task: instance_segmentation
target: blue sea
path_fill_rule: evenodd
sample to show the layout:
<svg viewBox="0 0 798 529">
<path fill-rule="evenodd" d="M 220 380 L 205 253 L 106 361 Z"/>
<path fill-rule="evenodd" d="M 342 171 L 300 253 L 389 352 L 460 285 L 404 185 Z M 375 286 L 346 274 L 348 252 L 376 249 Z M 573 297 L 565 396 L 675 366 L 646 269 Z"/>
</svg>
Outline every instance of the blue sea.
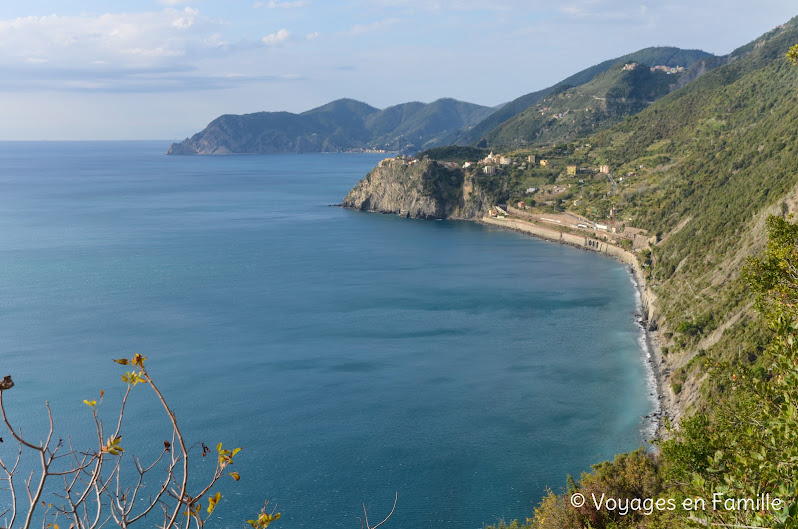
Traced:
<svg viewBox="0 0 798 529">
<path fill-rule="evenodd" d="M 529 517 L 547 487 L 560 491 L 568 473 L 577 476 L 598 462 L 642 445 L 653 402 L 636 313 L 635 290 L 625 267 L 608 257 L 469 222 L 417 221 L 332 207 L 384 154 L 326 154 L 208 157 L 165 157 L 169 142 L 0 143 L 0 376 L 11 373 L 17 385 L 3 396 L 11 420 L 37 441 L 46 430 L 45 400 L 52 406 L 57 435 L 90 448 L 93 429 L 90 410 L 82 401 L 106 394 L 99 408 L 109 425 L 124 388 L 115 358 L 146 355 L 148 369 L 175 412 L 189 442 L 242 448 L 233 467 L 242 477 L 238 483 L 226 476 L 215 489 L 224 495 L 209 527 L 240 528 L 269 499 L 283 515 L 273 528 L 356 528 L 365 502 L 372 523 L 388 513 L 398 492 L 396 512 L 384 528 L 479 528 L 485 523 Z M 155 454 L 170 437 L 167 419 L 145 386 L 135 387 L 122 429 L 126 454 Z M 198 475 L 208 475 L 215 463 L 194 446 L 192 465 Z M 15 453 L 6 433 L 0 457 Z"/>
</svg>

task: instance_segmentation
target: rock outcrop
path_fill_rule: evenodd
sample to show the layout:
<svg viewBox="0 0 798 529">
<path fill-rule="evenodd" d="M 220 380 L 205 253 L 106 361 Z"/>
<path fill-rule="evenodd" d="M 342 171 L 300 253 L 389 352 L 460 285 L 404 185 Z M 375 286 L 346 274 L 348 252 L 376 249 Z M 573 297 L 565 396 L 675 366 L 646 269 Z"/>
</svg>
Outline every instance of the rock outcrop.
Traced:
<svg viewBox="0 0 798 529">
<path fill-rule="evenodd" d="M 468 219 L 481 218 L 487 210 L 493 205 L 491 201 L 460 169 L 428 159 L 418 160 L 410 160 L 401 157 L 384 160 L 375 168 L 348 193 L 341 206 L 353 209 L 385 213 L 391 213 L 410 218 L 433 219 Z"/>
</svg>

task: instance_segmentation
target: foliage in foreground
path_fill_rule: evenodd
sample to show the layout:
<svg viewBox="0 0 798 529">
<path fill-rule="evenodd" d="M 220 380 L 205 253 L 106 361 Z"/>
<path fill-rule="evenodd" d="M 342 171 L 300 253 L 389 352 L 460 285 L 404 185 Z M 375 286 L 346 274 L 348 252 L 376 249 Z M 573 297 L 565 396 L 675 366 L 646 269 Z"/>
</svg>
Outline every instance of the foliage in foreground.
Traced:
<svg viewBox="0 0 798 529">
<path fill-rule="evenodd" d="M 689 495 L 706 499 L 708 508 L 691 513 L 695 519 L 709 524 L 782 528 L 798 528 L 798 504 L 795 497 L 798 484 L 798 343 L 795 336 L 798 330 L 798 227 L 779 216 L 768 218 L 768 245 L 763 255 L 749 260 L 744 274 L 757 298 L 756 304 L 774 335 L 762 359 L 765 369 L 757 370 L 734 364 L 716 363 L 710 372 L 719 384 L 726 386 L 731 395 L 711 416 L 700 414 L 684 421 L 678 436 L 662 444 L 662 458 L 670 467 L 670 481 L 683 482 L 682 490 Z M 725 503 L 729 500 L 746 500 L 741 504 Z M 713 498 L 719 500 L 713 507 L 708 507 Z M 784 507 L 770 500 L 785 501 Z"/>
<path fill-rule="evenodd" d="M 126 384 L 119 411 L 114 416 L 109 430 L 98 412 L 105 393 L 100 391 L 99 399 L 83 400 L 92 412 L 97 444 L 94 448 L 75 448 L 70 437 L 58 438 L 55 433 L 53 416 L 47 404 L 49 428 L 44 440 L 37 443 L 22 435 L 21 430 L 13 426 L 7 414 L 5 403 L 6 393 L 15 386 L 9 375 L 0 382 L 0 414 L 7 430 L 16 443 L 4 443 L 0 455 L 0 521 L 3 527 L 28 529 L 34 525 L 49 529 L 59 529 L 59 525 L 72 528 L 92 529 L 111 524 L 125 528 L 134 525 L 174 529 L 204 526 L 219 504 L 221 493 L 213 489 L 225 475 L 238 482 L 239 472 L 228 471 L 240 449 L 227 450 L 219 443 L 216 447 L 216 466 L 199 488 L 189 465 L 189 452 L 201 449 L 201 458 L 212 452 L 204 443 L 188 446 L 178 425 L 176 417 L 159 389 L 145 368 L 146 357 L 137 354 L 130 359 L 114 360 L 119 364 L 133 368 L 120 376 Z M 123 429 L 126 407 L 133 388 L 139 384 L 146 385 L 152 390 L 171 424 L 170 440 L 163 441 L 163 449 L 147 463 L 130 454 L 123 442 Z M 265 508 L 248 524 L 255 529 L 264 529 L 281 515 Z"/>
</svg>

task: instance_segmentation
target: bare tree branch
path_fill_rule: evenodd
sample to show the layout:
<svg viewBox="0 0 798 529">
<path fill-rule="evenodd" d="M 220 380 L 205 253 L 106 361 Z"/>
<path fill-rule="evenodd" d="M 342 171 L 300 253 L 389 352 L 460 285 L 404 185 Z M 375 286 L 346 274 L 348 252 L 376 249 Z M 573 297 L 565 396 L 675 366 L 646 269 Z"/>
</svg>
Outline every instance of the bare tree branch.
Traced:
<svg viewBox="0 0 798 529">
<path fill-rule="evenodd" d="M 97 400 L 83 401 L 90 407 L 95 428 L 93 435 L 97 444 L 95 450 L 77 450 L 69 436 L 55 443 L 55 428 L 51 408 L 47 402 L 48 429 L 45 438 L 37 444 L 23 437 L 21 431 L 14 428 L 6 411 L 4 393 L 15 385 L 9 375 L 0 380 L 0 417 L 18 446 L 16 460 L 11 464 L 0 457 L 0 484 L 0 493 L 10 498 L 10 507 L 0 511 L 4 529 L 30 529 L 32 524 L 41 522 L 43 528 L 52 527 L 67 517 L 71 529 L 101 529 L 110 524 L 126 529 L 149 517 L 148 526 L 153 527 L 152 516 L 156 507 L 161 507 L 164 515 L 162 527 L 166 529 L 188 529 L 193 526 L 202 529 L 220 500 L 220 492 L 211 495 L 206 515 L 203 519 L 200 504 L 223 476 L 226 468 L 240 449 L 227 450 L 218 445 L 218 457 L 213 472 L 195 494 L 189 494 L 189 452 L 175 415 L 144 366 L 145 357 L 136 354 L 132 359 L 116 360 L 119 364 L 133 366 L 139 370 L 125 373 L 121 378 L 128 384 L 114 418 L 113 434 L 106 437 L 103 421 L 99 414 Z M 171 443 L 164 440 L 164 449 L 146 465 L 136 456 L 127 457 L 121 443 L 125 415 L 132 388 L 140 383 L 148 384 L 171 422 Z M 16 479 L 22 459 L 30 451 L 38 463 L 23 482 Z M 19 507 L 19 488 L 23 483 L 29 500 L 27 510 Z M 273 512 L 258 521 L 257 529 L 263 529 L 280 515 Z M 129 476 L 123 476 L 123 462 L 135 472 Z M 141 497 L 154 483 L 154 487 L 146 500 Z M 202 442 L 203 458 L 209 450 Z M 52 495 L 53 501 L 44 501 L 45 495 Z M 25 518 L 22 525 L 18 525 L 19 515 Z M 100 404 L 105 393 L 100 390 Z"/>
<path fill-rule="evenodd" d="M 395 510 L 398 500 L 398 490 L 395 496 L 395 500 L 392 508 L 389 514 L 385 518 L 385 519 L 373 527 L 369 525 L 368 517 L 366 507 L 364 502 L 363 506 L 365 522 L 365 529 L 375 529 L 383 524 L 391 517 Z M 364 524 L 364 519 L 360 519 L 362 528 Z"/>
</svg>

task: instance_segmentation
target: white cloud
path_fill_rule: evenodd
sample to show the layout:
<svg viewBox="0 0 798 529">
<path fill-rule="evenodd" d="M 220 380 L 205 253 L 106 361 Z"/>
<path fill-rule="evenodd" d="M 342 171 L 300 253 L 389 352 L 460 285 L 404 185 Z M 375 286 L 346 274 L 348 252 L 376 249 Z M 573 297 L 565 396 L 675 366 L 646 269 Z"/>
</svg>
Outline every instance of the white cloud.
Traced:
<svg viewBox="0 0 798 529">
<path fill-rule="evenodd" d="M 401 8 L 424 11 L 494 11 L 527 10 L 536 3 L 543 4 L 543 2 L 538 2 L 526 0 L 495 0 L 491 2 L 486 2 L 483 0 L 441 0 L 437 1 L 425 0 L 368 0 L 367 7 Z"/>
<path fill-rule="evenodd" d="M 235 78 L 225 78 L 227 63 L 210 73 L 198 73 L 204 63 L 255 50 L 264 44 L 278 45 L 291 36 L 286 29 L 264 38 L 263 42 L 242 40 L 232 43 L 224 41 L 222 36 L 226 23 L 202 16 L 197 9 L 185 7 L 180 9 L 168 8 L 153 12 L 63 16 L 58 15 L 34 16 L 0 20 L 0 91 L 14 91 L 46 89 L 128 91 L 165 91 L 228 88 Z M 283 81 L 279 76 L 263 77 L 251 76 L 241 82 L 264 82 Z"/>
<path fill-rule="evenodd" d="M 582 8 L 578 6 L 565 6 L 560 8 L 561 12 L 566 15 L 571 16 L 580 17 L 584 17 L 589 14 Z"/>
<path fill-rule="evenodd" d="M 320 33 L 318 32 L 314 32 L 306 35 L 306 39 L 309 40 L 315 40 L 320 37 Z"/>
<path fill-rule="evenodd" d="M 670 10 L 675 6 L 655 5 L 652 10 L 645 4 L 632 5 L 626 0 L 571 0 L 568 5 L 561 6 L 558 11 L 565 16 L 565 22 L 569 22 L 575 19 L 585 19 L 595 22 L 619 22 L 637 20 L 643 22 Z"/>
<path fill-rule="evenodd" d="M 199 14 L 199 10 L 186 7 L 184 11 L 186 16 L 182 16 L 174 20 L 172 23 L 173 26 L 180 29 L 186 29 L 191 27 L 194 23 Z"/>
<path fill-rule="evenodd" d="M 275 33 L 269 34 L 265 36 L 261 39 L 264 44 L 268 46 L 277 46 L 285 43 L 292 36 L 291 32 L 285 29 L 281 29 Z"/>
<path fill-rule="evenodd" d="M 350 28 L 348 32 L 351 35 L 359 35 L 380 30 L 400 22 L 400 19 L 396 18 L 391 18 L 389 19 L 381 20 L 366 24 L 358 24 Z"/>
<path fill-rule="evenodd" d="M 257 1 L 253 4 L 253 8 L 266 8 L 270 9 L 281 8 L 300 8 L 309 5 L 309 2 L 305 0 L 283 1 L 279 2 L 274 0 L 270 0 L 269 2 Z"/>
<path fill-rule="evenodd" d="M 18 64 L 31 56 L 47 60 L 63 68 L 88 65 L 100 61 L 110 63 L 122 68 L 162 65 L 162 58 L 186 57 L 193 49 L 202 46 L 202 41 L 209 27 L 219 24 L 201 16 L 198 10 L 187 7 L 183 9 L 168 8 L 161 11 L 129 14 L 114 14 L 65 16 L 53 15 L 39 17 L 33 16 L 4 20 L 0 20 L 0 66 Z"/>
</svg>

